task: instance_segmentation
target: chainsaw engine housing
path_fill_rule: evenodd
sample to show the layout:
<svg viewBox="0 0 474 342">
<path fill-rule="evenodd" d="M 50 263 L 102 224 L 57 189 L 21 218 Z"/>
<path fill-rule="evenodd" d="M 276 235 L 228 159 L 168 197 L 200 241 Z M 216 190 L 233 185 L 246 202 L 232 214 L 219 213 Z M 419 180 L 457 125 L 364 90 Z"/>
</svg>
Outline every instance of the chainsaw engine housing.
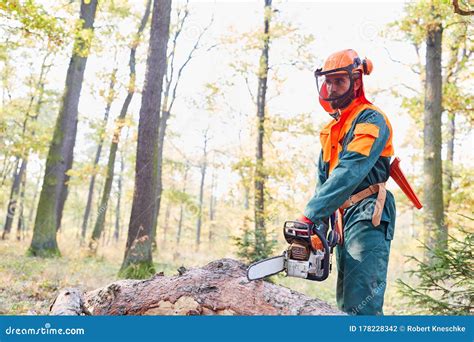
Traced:
<svg viewBox="0 0 474 342">
<path fill-rule="evenodd" d="M 287 256 L 286 263 L 286 271 L 288 276 L 289 276 L 307 279 L 309 275 L 310 276 L 317 277 L 322 277 L 324 272 L 322 267 L 322 263 L 324 258 L 324 253 L 321 251 L 310 251 L 309 255 L 307 260 L 297 260 Z"/>
<path fill-rule="evenodd" d="M 284 225 L 284 234 L 286 241 L 291 245 L 285 253 L 285 268 L 288 276 L 297 277 L 312 280 L 320 281 L 324 280 L 328 277 L 330 270 L 330 248 L 328 245 L 327 240 L 323 233 L 308 224 L 297 221 L 286 221 Z M 312 240 L 315 234 L 319 239 L 321 248 L 316 249 Z"/>
</svg>

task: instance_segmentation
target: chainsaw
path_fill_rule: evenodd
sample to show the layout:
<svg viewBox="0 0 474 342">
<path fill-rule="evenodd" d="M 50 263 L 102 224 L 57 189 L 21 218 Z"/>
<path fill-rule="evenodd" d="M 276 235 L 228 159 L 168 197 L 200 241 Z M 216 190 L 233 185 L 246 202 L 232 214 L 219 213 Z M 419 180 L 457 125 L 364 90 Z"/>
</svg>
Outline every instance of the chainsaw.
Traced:
<svg viewBox="0 0 474 342">
<path fill-rule="evenodd" d="M 316 281 L 323 281 L 328 277 L 332 266 L 331 259 L 333 248 L 337 243 L 338 237 L 335 231 L 331 230 L 327 236 L 327 227 L 321 226 L 319 228 L 313 225 L 297 221 L 285 221 L 283 229 L 284 236 L 289 245 L 288 249 L 284 251 L 282 255 L 261 260 L 250 265 L 247 270 L 247 277 L 249 281 L 261 279 L 285 271 L 287 276 L 301 278 Z"/>
</svg>

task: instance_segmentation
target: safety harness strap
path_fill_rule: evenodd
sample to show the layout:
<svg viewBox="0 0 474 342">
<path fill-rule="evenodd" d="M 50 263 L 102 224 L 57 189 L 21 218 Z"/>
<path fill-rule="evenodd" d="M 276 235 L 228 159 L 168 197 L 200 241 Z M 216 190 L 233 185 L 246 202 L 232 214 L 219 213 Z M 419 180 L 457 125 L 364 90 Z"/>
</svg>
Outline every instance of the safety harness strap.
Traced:
<svg viewBox="0 0 474 342">
<path fill-rule="evenodd" d="M 380 224 L 382 213 L 384 206 L 386 198 L 386 192 L 385 183 L 379 183 L 368 186 L 369 187 L 355 194 L 350 196 L 349 199 L 344 202 L 340 209 L 344 210 L 370 196 L 378 192 L 377 198 L 375 204 L 374 211 L 372 217 L 372 222 L 376 227 Z"/>
<path fill-rule="evenodd" d="M 339 244 L 342 245 L 344 240 L 343 233 L 343 210 L 344 210 L 359 202 L 373 194 L 378 193 L 374 207 L 374 211 L 372 217 L 372 224 L 376 227 L 380 225 L 383 210 L 386 198 L 386 192 L 385 183 L 378 183 L 372 185 L 361 191 L 349 197 L 336 212 L 336 230 L 338 233 L 340 238 L 339 240 Z"/>
</svg>

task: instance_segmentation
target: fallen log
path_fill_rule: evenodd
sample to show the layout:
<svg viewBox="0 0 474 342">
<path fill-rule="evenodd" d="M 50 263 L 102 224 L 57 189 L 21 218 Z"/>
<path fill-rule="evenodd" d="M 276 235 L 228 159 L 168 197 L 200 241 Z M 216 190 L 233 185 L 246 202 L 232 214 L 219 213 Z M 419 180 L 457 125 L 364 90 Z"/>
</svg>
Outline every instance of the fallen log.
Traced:
<svg viewBox="0 0 474 342">
<path fill-rule="evenodd" d="M 66 288 L 60 292 L 50 307 L 50 315 L 69 315 L 73 316 L 80 315 L 90 315 L 89 311 L 84 305 L 84 300 L 82 294 L 80 290 L 75 288 Z"/>
<path fill-rule="evenodd" d="M 246 277 L 246 265 L 231 259 L 221 259 L 210 263 L 204 267 L 187 270 L 180 268 L 178 275 L 169 277 L 165 276 L 161 273 L 147 280 L 119 280 L 105 287 L 82 294 L 76 289 L 68 289 L 61 292 L 51 307 L 51 315 L 73 314 L 110 315 L 342 315 L 343 313 L 321 300 L 308 297 L 285 287 L 261 280 L 249 282 Z"/>
</svg>

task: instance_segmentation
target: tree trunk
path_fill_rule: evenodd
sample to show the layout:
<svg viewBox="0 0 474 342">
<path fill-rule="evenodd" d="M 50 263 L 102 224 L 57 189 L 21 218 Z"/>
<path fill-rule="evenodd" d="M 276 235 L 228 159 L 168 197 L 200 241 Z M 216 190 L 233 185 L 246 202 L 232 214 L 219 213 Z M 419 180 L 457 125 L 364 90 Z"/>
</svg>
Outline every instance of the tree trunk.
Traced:
<svg viewBox="0 0 474 342">
<path fill-rule="evenodd" d="M 426 41 L 426 72 L 425 95 L 424 120 L 424 205 L 425 211 L 424 222 L 426 233 L 426 244 L 430 249 L 447 247 L 447 233 L 444 221 L 443 188 L 441 150 L 442 146 L 441 121 L 442 107 L 442 81 L 441 66 L 442 44 L 442 36 L 443 30 L 441 24 L 437 23 L 432 25 L 428 31 Z M 431 260 L 431 252 L 427 251 L 426 257 L 427 261 Z"/>
<path fill-rule="evenodd" d="M 29 230 L 29 228 L 32 224 L 33 218 L 35 213 L 36 203 L 37 198 L 40 191 L 41 185 L 41 176 L 43 168 L 44 167 L 40 166 L 39 174 L 37 178 L 34 192 L 33 197 L 29 211 L 28 215 L 28 219 L 27 230 Z"/>
<path fill-rule="evenodd" d="M 213 237 L 214 223 L 215 225 L 214 219 L 215 221 L 215 211 L 216 201 L 215 194 L 216 180 L 216 176 L 215 171 L 214 171 L 211 178 L 211 192 L 210 199 L 209 218 L 210 222 L 209 227 L 209 231 L 208 240 L 210 244 L 211 242 Z"/>
<path fill-rule="evenodd" d="M 457 114 L 453 113 L 448 115 L 448 136 L 447 147 L 446 170 L 446 191 L 445 198 L 446 196 L 445 205 L 446 210 L 449 210 L 449 207 L 452 195 L 453 173 L 454 152 L 455 132 L 455 120 Z"/>
<path fill-rule="evenodd" d="M 123 150 L 120 154 L 120 170 L 117 181 L 117 199 L 115 217 L 115 223 L 114 238 L 117 242 L 120 236 L 121 216 L 121 206 L 122 184 L 122 180 L 124 169 L 124 163 Z"/>
<path fill-rule="evenodd" d="M 203 155 L 201 163 L 201 175 L 199 195 L 199 200 L 197 216 L 196 229 L 196 247 L 199 248 L 200 242 L 201 231 L 202 219 L 202 210 L 203 206 L 204 188 L 205 179 L 207 168 L 207 142 L 208 144 L 207 130 L 205 133 L 204 140 Z"/>
<path fill-rule="evenodd" d="M 87 60 L 87 57 L 84 58 L 84 52 L 88 52 L 89 48 L 84 41 L 79 40 L 76 44 L 76 50 L 71 60 L 70 68 L 75 69 L 75 73 L 70 80 L 70 82 L 66 81 L 66 91 L 64 99 L 65 121 L 65 126 L 68 130 L 70 126 L 70 135 L 65 135 L 64 141 L 61 150 L 61 155 L 64 161 L 65 169 L 61 171 L 60 178 L 58 178 L 56 217 L 56 230 L 60 229 L 65 204 L 69 192 L 68 183 L 70 177 L 66 172 L 72 168 L 73 162 L 73 154 L 76 136 L 78 119 L 77 120 L 78 110 L 78 106 L 85 68 Z M 93 26 L 97 5 L 97 1 L 87 1 L 83 0 L 81 4 L 81 20 L 84 20 L 83 29 L 93 30 Z"/>
<path fill-rule="evenodd" d="M 247 210 L 250 208 L 250 190 L 248 186 L 244 186 L 244 209 Z"/>
<path fill-rule="evenodd" d="M 184 203 L 181 203 L 180 207 L 180 211 L 178 225 L 176 237 L 176 241 L 177 245 L 179 245 L 181 237 L 182 227 L 183 223 L 184 211 Z M 183 180 L 183 184 L 182 193 L 184 194 L 186 193 L 186 189 L 187 177 L 189 168 L 186 164 Z"/>
<path fill-rule="evenodd" d="M 163 249 L 166 248 L 167 236 L 167 234 L 169 230 L 169 221 L 171 213 L 171 203 L 168 201 L 165 212 L 165 216 L 164 223 L 162 241 L 162 247 Z"/>
<path fill-rule="evenodd" d="M 4 229 L 2 235 L 2 240 L 8 239 L 12 227 L 15 214 L 18 197 L 19 190 L 21 181 L 20 172 L 18 168 L 21 158 L 17 157 L 15 164 L 14 172 L 12 181 L 12 185 L 8 204 L 7 209 L 7 213 L 5 221 Z M 23 167 L 23 159 L 21 162 L 21 167 Z"/>
<path fill-rule="evenodd" d="M 21 189 L 19 197 L 19 215 L 17 225 L 17 232 L 16 237 L 19 242 L 24 234 L 25 227 L 24 212 L 25 191 L 26 185 L 26 173 L 28 160 L 27 159 L 23 159 L 22 164 L 20 170 L 20 181 L 21 179 L 20 189 Z"/>
<path fill-rule="evenodd" d="M 95 170 L 100 160 L 101 152 L 103 147 L 104 139 L 104 132 L 101 132 L 101 134 L 97 148 L 95 157 L 93 165 L 94 172 L 91 177 L 90 181 L 86 206 L 82 223 L 81 232 L 81 239 L 84 240 L 85 239 L 89 218 L 92 202 L 94 190 L 96 175 Z M 113 101 L 114 85 L 115 87 L 117 69 L 115 68 L 112 73 L 110 82 L 109 87 L 109 96 L 107 97 L 107 101 L 105 110 L 104 115 L 102 128 L 105 130 L 106 129 L 111 106 Z"/>
<path fill-rule="evenodd" d="M 188 270 L 182 268 L 178 269 L 179 275 L 165 277 L 163 273 L 155 274 L 151 279 L 143 280 L 122 280 L 111 284 L 105 287 L 88 292 L 83 295 L 76 289 L 62 290 L 51 307 L 51 314 L 58 315 L 64 314 L 121 315 L 270 315 L 274 316 L 287 315 L 346 315 L 320 299 L 311 298 L 282 286 L 261 280 L 249 282 L 246 277 L 246 268 L 244 264 L 231 259 L 221 259 L 210 263 L 204 267 Z"/>
<path fill-rule="evenodd" d="M 262 52 L 259 63 L 258 85 L 257 104 L 257 133 L 256 156 L 255 183 L 255 246 L 256 256 L 258 259 L 267 257 L 269 252 L 267 247 L 265 223 L 264 200 L 265 187 L 264 154 L 263 148 L 265 112 L 267 85 L 269 49 L 270 36 L 269 31 L 271 11 L 271 0 L 265 0 L 264 21 L 264 31 Z"/>
<path fill-rule="evenodd" d="M 29 250 L 29 254 L 37 256 L 54 256 L 60 254 L 56 239 L 56 233 L 61 221 L 62 211 L 67 195 L 67 183 L 69 178 L 66 174 L 67 170 L 71 168 L 73 160 L 73 151 L 76 137 L 78 106 L 87 59 L 89 44 L 79 34 L 74 43 L 73 54 L 68 67 L 65 90 L 60 111 L 47 158 L 44 179 L 36 216 L 32 241 Z M 97 5 L 97 0 L 81 1 L 80 17 L 83 30 L 92 31 Z"/>
<path fill-rule="evenodd" d="M 115 161 L 121 132 L 128 109 L 135 92 L 135 87 L 136 71 L 135 67 L 136 63 L 136 50 L 141 37 L 142 33 L 146 26 L 150 14 L 151 4 L 151 0 L 148 0 L 144 14 L 141 21 L 130 51 L 129 64 L 130 73 L 129 74 L 129 80 L 128 93 L 122 106 L 120 114 L 116 121 L 116 126 L 110 147 L 107 168 L 107 172 L 104 186 L 100 202 L 99 210 L 97 214 L 93 232 L 89 244 L 89 248 L 94 254 L 97 249 L 97 244 L 104 229 L 105 219 L 107 211 L 114 174 Z"/>
<path fill-rule="evenodd" d="M 151 235 L 156 203 L 156 170 L 155 166 L 159 128 L 159 113 L 161 106 L 161 100 L 163 80 L 166 70 L 166 55 L 170 22 L 171 0 L 154 1 L 150 35 L 150 42 L 147 61 L 146 73 L 139 118 L 136 165 L 135 186 L 125 254 L 119 275 L 128 278 L 142 278 L 147 277 L 154 272 L 151 250 Z"/>
<path fill-rule="evenodd" d="M 156 246 L 156 235 L 158 219 L 161 202 L 161 198 L 163 191 L 162 173 L 163 167 L 163 160 L 164 140 L 166 132 L 167 125 L 167 121 L 171 115 L 168 111 L 163 109 L 161 114 L 158 139 L 157 154 L 156 162 L 157 172 L 156 178 L 157 184 L 156 204 L 154 210 L 152 234 L 152 242 L 155 248 Z M 168 96 L 165 92 L 164 96 L 167 97 Z"/>
</svg>

